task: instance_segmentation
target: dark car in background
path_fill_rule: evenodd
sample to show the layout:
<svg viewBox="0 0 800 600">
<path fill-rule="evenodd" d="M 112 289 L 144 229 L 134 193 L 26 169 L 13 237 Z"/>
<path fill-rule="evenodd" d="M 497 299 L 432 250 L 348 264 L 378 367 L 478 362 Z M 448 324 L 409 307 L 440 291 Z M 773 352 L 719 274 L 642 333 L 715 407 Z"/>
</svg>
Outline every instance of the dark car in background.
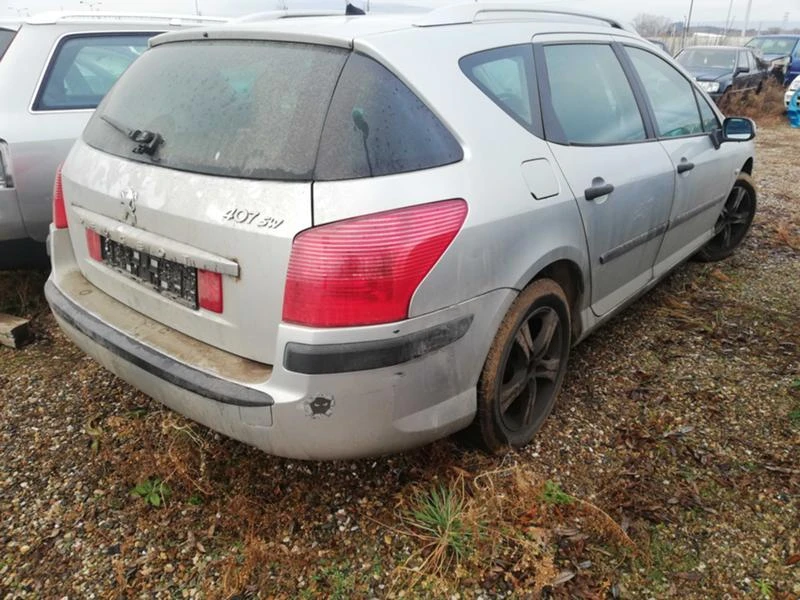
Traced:
<svg viewBox="0 0 800 600">
<path fill-rule="evenodd" d="M 730 46 L 692 46 L 684 49 L 676 56 L 676 60 L 695 78 L 699 86 L 718 102 L 725 94 L 751 92 L 760 93 L 768 76 L 768 65 L 756 55 L 751 48 Z"/>
<path fill-rule="evenodd" d="M 755 50 L 762 58 L 770 64 L 770 70 L 776 74 L 783 85 L 789 85 L 800 73 L 800 35 L 769 35 L 757 36 L 748 41 L 746 46 Z"/>
</svg>

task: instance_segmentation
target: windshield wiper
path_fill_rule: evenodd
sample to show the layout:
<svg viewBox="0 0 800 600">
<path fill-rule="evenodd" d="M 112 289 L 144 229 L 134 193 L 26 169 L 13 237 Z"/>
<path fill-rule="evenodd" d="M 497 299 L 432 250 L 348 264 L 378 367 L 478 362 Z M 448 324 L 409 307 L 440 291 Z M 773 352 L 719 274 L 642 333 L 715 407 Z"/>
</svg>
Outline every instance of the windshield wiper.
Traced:
<svg viewBox="0 0 800 600">
<path fill-rule="evenodd" d="M 105 115 L 100 115 L 100 118 L 112 127 L 139 145 L 131 151 L 136 154 L 146 154 L 152 157 L 164 141 L 164 138 L 158 133 L 146 130 L 128 128 L 123 124 Z"/>
</svg>

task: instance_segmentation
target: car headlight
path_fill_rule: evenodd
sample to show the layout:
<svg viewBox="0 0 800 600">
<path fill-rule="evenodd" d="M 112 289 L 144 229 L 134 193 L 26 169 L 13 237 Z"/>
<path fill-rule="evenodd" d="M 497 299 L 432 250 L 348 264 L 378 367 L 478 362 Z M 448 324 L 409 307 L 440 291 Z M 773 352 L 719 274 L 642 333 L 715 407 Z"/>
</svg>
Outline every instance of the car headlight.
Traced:
<svg viewBox="0 0 800 600">
<path fill-rule="evenodd" d="M 720 86 L 719 82 L 713 81 L 698 81 L 697 83 L 700 88 L 709 93 L 715 93 L 719 91 Z"/>
</svg>

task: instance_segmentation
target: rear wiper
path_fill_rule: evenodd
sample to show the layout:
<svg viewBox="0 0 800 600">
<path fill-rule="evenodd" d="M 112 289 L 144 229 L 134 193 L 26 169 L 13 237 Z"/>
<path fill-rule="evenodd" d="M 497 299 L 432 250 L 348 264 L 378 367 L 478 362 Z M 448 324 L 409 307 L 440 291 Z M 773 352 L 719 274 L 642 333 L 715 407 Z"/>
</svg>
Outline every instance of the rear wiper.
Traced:
<svg viewBox="0 0 800 600">
<path fill-rule="evenodd" d="M 164 138 L 158 133 L 146 130 L 128 128 L 121 123 L 105 115 L 100 115 L 100 118 L 112 127 L 139 145 L 131 151 L 136 154 L 146 154 L 152 157 L 158 149 L 160 145 L 164 143 Z"/>
</svg>

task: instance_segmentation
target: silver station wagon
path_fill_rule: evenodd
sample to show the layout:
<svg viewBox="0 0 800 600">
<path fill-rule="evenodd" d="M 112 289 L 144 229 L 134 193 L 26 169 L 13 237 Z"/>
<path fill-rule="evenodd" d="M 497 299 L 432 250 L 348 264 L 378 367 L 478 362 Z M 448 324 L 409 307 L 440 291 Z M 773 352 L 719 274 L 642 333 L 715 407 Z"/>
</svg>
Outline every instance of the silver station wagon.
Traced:
<svg viewBox="0 0 800 600">
<path fill-rule="evenodd" d="M 730 255 L 748 231 L 755 212 L 753 122 L 724 117 L 684 71 L 658 49 L 612 20 L 524 5 L 469 3 L 417 14 L 281 18 L 175 32 L 157 36 L 102 102 L 56 178 L 50 242 L 53 269 L 45 291 L 57 321 L 75 343 L 111 371 L 170 408 L 233 438 L 278 455 L 308 459 L 335 459 L 400 451 L 467 428 L 491 451 L 528 444 L 554 406 L 565 374 L 570 348 L 688 257 L 715 260 Z"/>
</svg>

